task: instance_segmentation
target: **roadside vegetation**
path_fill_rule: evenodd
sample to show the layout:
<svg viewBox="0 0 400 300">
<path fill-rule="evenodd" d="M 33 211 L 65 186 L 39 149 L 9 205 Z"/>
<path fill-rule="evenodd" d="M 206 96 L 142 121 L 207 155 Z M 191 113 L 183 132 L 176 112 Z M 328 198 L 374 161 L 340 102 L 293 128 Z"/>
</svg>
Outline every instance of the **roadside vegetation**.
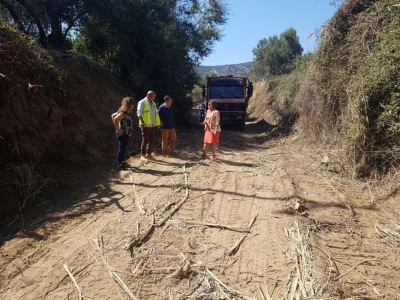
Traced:
<svg viewBox="0 0 400 300">
<path fill-rule="evenodd" d="M 399 2 L 386 0 L 372 1 L 348 0 L 343 3 L 333 17 L 319 31 L 319 46 L 315 53 L 302 55 L 296 51 L 296 58 L 281 60 L 279 72 L 275 71 L 277 65 L 272 65 L 271 61 L 263 59 L 266 52 L 275 57 L 285 46 L 276 46 L 281 38 L 274 37 L 267 40 L 262 40 L 254 51 L 255 57 L 254 76 L 265 81 L 270 103 L 283 115 L 299 116 L 297 129 L 301 132 L 303 139 L 324 144 L 328 154 L 338 162 L 343 173 L 356 177 L 380 177 L 391 172 L 397 172 L 400 156 L 400 97 L 399 70 L 400 56 L 399 52 L 400 38 L 398 29 L 400 25 L 400 11 Z"/>
<path fill-rule="evenodd" d="M 155 90 L 158 94 L 158 101 L 162 102 L 163 95 L 170 94 L 176 103 L 176 109 L 182 114 L 192 107 L 191 99 L 186 97 L 198 80 L 195 68 L 199 61 L 210 53 L 215 42 L 221 38 L 221 26 L 225 24 L 228 13 L 225 1 L 194 1 L 190 0 L 176 1 L 162 0 L 158 1 L 144 0 L 113 1 L 103 0 L 43 1 L 28 0 L 24 1 L 0 0 L 0 20 L 16 27 L 19 31 L 35 40 L 44 48 L 76 54 L 84 54 L 105 68 L 121 76 L 127 81 L 137 98 L 143 97 L 148 90 Z"/>
</svg>

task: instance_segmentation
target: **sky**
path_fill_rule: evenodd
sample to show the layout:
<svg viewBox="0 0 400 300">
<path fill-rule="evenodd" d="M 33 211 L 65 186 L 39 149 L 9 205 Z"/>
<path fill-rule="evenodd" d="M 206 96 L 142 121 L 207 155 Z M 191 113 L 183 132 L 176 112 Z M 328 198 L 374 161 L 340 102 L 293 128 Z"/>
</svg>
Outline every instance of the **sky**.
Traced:
<svg viewBox="0 0 400 300">
<path fill-rule="evenodd" d="M 254 56 L 252 51 L 261 39 L 270 37 L 275 35 L 279 36 L 283 32 L 292 27 L 297 31 L 297 35 L 303 48 L 303 53 L 310 52 L 314 52 L 316 41 L 315 34 L 307 40 L 306 39 L 309 35 L 317 30 L 332 17 L 337 8 L 336 6 L 330 4 L 331 0 L 226 0 L 228 6 L 229 14 L 227 23 L 223 27 L 223 36 L 221 40 L 215 43 L 213 53 L 204 59 L 200 64 L 204 66 L 212 66 L 230 64 L 235 64 L 253 61 Z"/>
</svg>

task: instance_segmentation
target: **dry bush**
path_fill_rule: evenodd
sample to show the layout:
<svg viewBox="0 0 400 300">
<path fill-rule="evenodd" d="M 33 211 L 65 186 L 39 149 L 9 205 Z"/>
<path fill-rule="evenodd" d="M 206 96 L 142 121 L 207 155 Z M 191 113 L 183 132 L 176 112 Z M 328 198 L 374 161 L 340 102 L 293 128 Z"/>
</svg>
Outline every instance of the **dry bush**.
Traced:
<svg viewBox="0 0 400 300">
<path fill-rule="evenodd" d="M 56 103 L 60 104 L 65 98 L 64 92 L 61 87 L 62 75 L 55 67 L 52 59 L 48 53 L 36 45 L 35 41 L 31 39 L 19 31 L 5 24 L 0 24 L 0 79 L 0 130 L 3 139 L 0 154 L 1 158 L 5 158 L 12 154 L 30 153 L 33 158 L 36 152 L 34 148 L 40 149 L 45 143 L 34 143 L 34 139 L 43 135 L 46 130 L 47 135 L 55 136 L 55 131 L 49 129 L 61 125 L 61 112 Z"/>
<path fill-rule="evenodd" d="M 45 178 L 33 163 L 29 163 L 17 166 L 14 165 L 6 170 L 9 175 L 6 181 L 3 181 L 2 183 L 18 191 L 20 196 L 18 200 L 14 199 L 13 203 L 7 203 L 9 199 L 3 199 L 0 203 L 0 207 L 8 204 L 10 210 L 18 210 L 20 219 L 22 222 L 22 226 L 24 229 L 25 224 L 23 215 L 28 209 L 30 207 L 39 201 L 44 201 L 45 194 L 52 188 L 57 188 L 56 182 L 49 177 Z"/>
<path fill-rule="evenodd" d="M 17 166 L 12 169 L 10 181 L 16 186 L 20 193 L 21 198 L 19 204 L 20 210 L 24 210 L 30 203 L 38 200 L 42 200 L 42 195 L 45 188 L 49 186 L 52 181 L 50 178 L 43 178 L 39 172 L 35 170 L 35 166 L 32 164 L 25 164 L 21 166 Z"/>
<path fill-rule="evenodd" d="M 362 176 L 382 173 L 399 163 L 400 129 L 399 125 L 400 115 L 399 103 L 400 86 L 398 82 L 400 57 L 398 50 L 400 46 L 398 30 L 400 23 L 400 8 L 393 6 L 397 1 L 377 1 L 347 0 L 323 29 L 320 38 L 320 45 L 291 108 L 298 111 L 301 117 L 299 124 L 307 138 L 323 142 L 333 149 L 340 149 L 336 153 L 343 167 L 353 176 Z"/>
</svg>

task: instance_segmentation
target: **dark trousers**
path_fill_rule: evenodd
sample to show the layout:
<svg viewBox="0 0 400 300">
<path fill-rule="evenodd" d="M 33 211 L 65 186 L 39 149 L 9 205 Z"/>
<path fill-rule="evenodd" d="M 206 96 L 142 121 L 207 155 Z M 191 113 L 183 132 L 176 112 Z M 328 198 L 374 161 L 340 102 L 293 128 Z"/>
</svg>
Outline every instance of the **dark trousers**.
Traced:
<svg viewBox="0 0 400 300">
<path fill-rule="evenodd" d="M 142 139 L 141 150 L 141 154 L 151 154 L 152 150 L 152 145 L 154 140 L 155 128 L 153 127 L 141 127 Z"/>
<path fill-rule="evenodd" d="M 203 122 L 204 120 L 205 115 L 205 111 L 204 110 L 200 110 L 200 122 Z"/>
<path fill-rule="evenodd" d="M 125 159 L 125 151 L 128 145 L 129 140 L 129 136 L 125 134 L 121 135 L 120 136 L 116 130 L 116 136 L 119 142 L 119 144 L 117 154 L 117 160 L 118 164 L 122 163 Z"/>
</svg>

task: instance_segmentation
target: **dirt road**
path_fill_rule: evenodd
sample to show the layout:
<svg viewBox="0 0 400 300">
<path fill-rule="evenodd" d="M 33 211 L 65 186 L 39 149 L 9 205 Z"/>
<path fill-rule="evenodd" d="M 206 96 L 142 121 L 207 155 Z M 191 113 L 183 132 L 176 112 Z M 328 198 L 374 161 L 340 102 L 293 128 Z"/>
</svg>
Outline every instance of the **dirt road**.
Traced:
<svg viewBox="0 0 400 300">
<path fill-rule="evenodd" d="M 400 210 L 396 206 L 399 200 L 399 181 L 392 180 L 377 188 L 372 182 L 353 181 L 341 178 L 338 167 L 331 163 L 321 164 L 321 159 L 330 154 L 302 144 L 298 135 L 281 136 L 264 122 L 248 124 L 245 132 L 223 130 L 216 160 L 199 160 L 202 141 L 202 129 L 178 130 L 179 153 L 177 157 L 157 157 L 157 161 L 143 164 L 137 156 L 128 160 L 134 167 L 130 170 L 117 172 L 107 167 L 99 167 L 76 179 L 73 188 L 50 204 L 45 205 L 25 218 L 26 230 L 11 234 L 9 228 L 19 222 L 4 224 L 0 257 L 0 299 L 118 299 L 380 299 L 400 299 L 400 264 L 398 259 Z"/>
</svg>

